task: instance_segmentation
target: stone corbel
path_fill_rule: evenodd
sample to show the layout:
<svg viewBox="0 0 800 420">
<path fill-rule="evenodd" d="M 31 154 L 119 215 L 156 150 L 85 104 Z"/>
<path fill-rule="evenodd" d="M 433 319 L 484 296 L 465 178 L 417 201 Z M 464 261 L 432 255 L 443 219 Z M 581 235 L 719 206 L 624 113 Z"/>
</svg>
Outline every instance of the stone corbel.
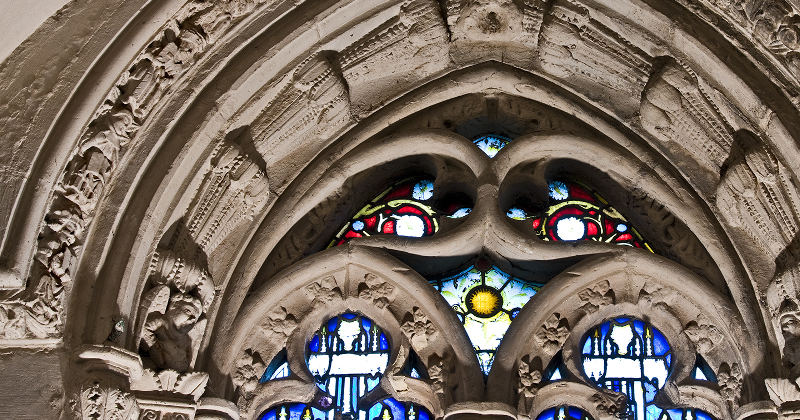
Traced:
<svg viewBox="0 0 800 420">
<path fill-rule="evenodd" d="M 238 412 L 233 404 L 225 400 L 202 398 L 208 379 L 208 374 L 203 372 L 179 373 L 173 370 L 165 370 L 158 372 L 143 367 L 142 360 L 138 354 L 117 347 L 96 345 L 82 347 L 77 354 L 77 363 L 82 369 L 82 385 L 79 392 L 72 400 L 72 406 L 77 418 L 88 419 L 180 419 L 191 420 L 196 418 L 211 419 L 238 419 Z"/>
</svg>

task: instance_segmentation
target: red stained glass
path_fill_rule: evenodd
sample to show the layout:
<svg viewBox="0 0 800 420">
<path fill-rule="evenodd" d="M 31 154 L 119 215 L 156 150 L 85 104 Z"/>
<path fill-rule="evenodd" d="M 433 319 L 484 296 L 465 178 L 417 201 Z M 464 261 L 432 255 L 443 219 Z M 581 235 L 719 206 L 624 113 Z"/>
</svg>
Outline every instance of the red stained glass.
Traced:
<svg viewBox="0 0 800 420">
<path fill-rule="evenodd" d="M 566 241 L 589 240 L 624 245 L 646 249 L 653 253 L 651 248 L 627 219 L 623 216 L 598 194 L 585 186 L 572 182 L 554 181 L 549 184 L 550 207 L 543 212 L 528 216 L 527 212 L 519 208 L 509 209 L 509 217 L 519 220 L 532 219 L 532 226 L 537 235 L 544 240 L 553 241 Z"/>
<path fill-rule="evenodd" d="M 421 178 L 410 178 L 399 182 L 385 190 L 362 208 L 338 233 L 330 242 L 329 247 L 340 245 L 352 239 L 381 234 L 415 237 L 429 236 L 434 234 L 438 229 L 437 213 L 430 205 L 433 195 L 433 184 L 432 180 Z"/>
</svg>

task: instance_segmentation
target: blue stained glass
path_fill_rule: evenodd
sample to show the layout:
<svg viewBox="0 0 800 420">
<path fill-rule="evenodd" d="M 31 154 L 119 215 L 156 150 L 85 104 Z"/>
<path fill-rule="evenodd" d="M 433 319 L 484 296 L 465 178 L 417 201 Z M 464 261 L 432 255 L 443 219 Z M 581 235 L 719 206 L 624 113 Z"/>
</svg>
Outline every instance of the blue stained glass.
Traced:
<svg viewBox="0 0 800 420">
<path fill-rule="evenodd" d="M 470 214 L 472 209 L 470 208 L 464 207 L 455 211 L 452 215 L 448 216 L 450 218 L 455 218 L 453 219 L 461 218 L 465 217 Z"/>
<path fill-rule="evenodd" d="M 507 137 L 499 135 L 485 135 L 473 140 L 473 143 L 489 157 L 492 158 L 496 156 L 499 151 L 512 141 Z"/>
<path fill-rule="evenodd" d="M 284 349 L 276 355 L 267 367 L 259 381 L 260 383 L 264 383 L 273 380 L 285 378 L 291 374 L 288 362 L 286 349 Z"/>
<path fill-rule="evenodd" d="M 403 403 L 391 398 L 387 398 L 372 406 L 369 411 L 368 420 L 430 420 L 434 417 L 422 406 L 411 403 Z"/>
<path fill-rule="evenodd" d="M 691 376 L 695 379 L 717 383 L 717 379 L 715 373 L 703 358 L 698 354 L 696 357 L 696 362 Z"/>
<path fill-rule="evenodd" d="M 358 408 L 358 400 L 377 386 L 388 364 L 390 352 L 388 340 L 383 331 L 368 318 L 352 313 L 345 313 L 328 321 L 309 341 L 307 363 L 309 369 L 314 376 L 318 386 L 332 396 L 334 409 L 326 413 L 327 420 L 333 420 L 336 415 L 361 420 L 367 420 L 367 412 Z"/>
<path fill-rule="evenodd" d="M 259 418 L 259 420 L 322 420 L 327 417 L 327 413 L 308 405 L 299 403 L 287 403 L 271 408 L 263 413 Z"/>
<path fill-rule="evenodd" d="M 535 420 L 593 420 L 591 416 L 590 416 L 581 409 L 577 407 L 569 406 L 561 406 L 560 407 L 556 407 L 543 411 Z"/>
<path fill-rule="evenodd" d="M 421 180 L 414 185 L 412 193 L 412 196 L 414 199 L 424 201 L 429 199 L 433 196 L 433 192 L 434 186 L 432 180 Z"/>
<path fill-rule="evenodd" d="M 670 347 L 665 337 L 656 329 L 642 321 L 628 318 L 617 318 L 592 329 L 584 341 L 582 348 L 583 359 L 582 364 L 585 375 L 598 386 L 624 393 L 628 398 L 628 414 L 632 420 L 659 420 L 663 418 L 661 409 L 655 406 L 654 401 L 655 395 L 664 385 L 669 374 L 671 363 Z"/>
<path fill-rule="evenodd" d="M 514 208 L 510 208 L 507 212 L 507 217 L 517 220 L 523 220 L 527 218 L 527 214 L 523 209 L 516 207 L 512 207 Z"/>
<path fill-rule="evenodd" d="M 425 407 L 416 404 L 400 402 L 392 398 L 387 398 L 373 405 L 364 415 L 364 420 L 432 420 L 433 417 Z M 335 410 L 323 411 L 306 404 L 296 403 L 289 403 L 273 407 L 263 413 L 258 420 L 323 420 L 330 417 Z M 342 419 L 353 418 L 348 415 L 343 415 Z"/>
<path fill-rule="evenodd" d="M 530 283 L 510 275 L 480 259 L 478 263 L 455 275 L 430 282 L 455 312 L 462 324 L 472 344 L 482 370 L 488 376 L 496 350 L 513 319 L 519 311 L 540 289 L 541 284 Z"/>
</svg>

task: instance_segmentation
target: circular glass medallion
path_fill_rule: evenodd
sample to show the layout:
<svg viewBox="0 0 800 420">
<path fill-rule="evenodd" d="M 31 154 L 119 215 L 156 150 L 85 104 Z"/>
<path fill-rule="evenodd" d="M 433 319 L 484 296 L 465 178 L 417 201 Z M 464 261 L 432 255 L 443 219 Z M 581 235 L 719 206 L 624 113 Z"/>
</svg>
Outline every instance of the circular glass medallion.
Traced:
<svg viewBox="0 0 800 420">
<path fill-rule="evenodd" d="M 467 294 L 465 300 L 469 311 L 478 317 L 489 318 L 495 315 L 501 310 L 503 301 L 502 297 L 498 290 L 492 287 L 484 285 L 478 285 L 470 290 Z"/>
</svg>

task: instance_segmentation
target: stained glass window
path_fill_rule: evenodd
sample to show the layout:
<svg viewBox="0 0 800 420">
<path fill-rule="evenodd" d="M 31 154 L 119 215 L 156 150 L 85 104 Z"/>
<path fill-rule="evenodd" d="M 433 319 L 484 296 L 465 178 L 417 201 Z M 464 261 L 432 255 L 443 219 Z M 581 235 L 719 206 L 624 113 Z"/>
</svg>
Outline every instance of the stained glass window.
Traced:
<svg viewBox="0 0 800 420">
<path fill-rule="evenodd" d="M 694 379 L 712 382 L 716 383 L 717 379 L 715 373 L 703 358 L 698 354 L 696 357 L 696 362 L 694 368 L 692 372 L 692 376 Z"/>
<path fill-rule="evenodd" d="M 267 367 L 259 381 L 260 383 L 264 383 L 268 381 L 285 378 L 290 375 L 290 371 L 288 363 L 286 349 L 284 349 L 276 355 Z"/>
<path fill-rule="evenodd" d="M 695 409 L 671 409 L 667 410 L 664 410 L 658 420 L 714 420 L 714 418 L 708 414 L 702 411 Z"/>
<path fill-rule="evenodd" d="M 368 410 L 363 418 L 365 420 L 430 420 L 433 418 L 428 410 L 422 406 L 411 403 L 403 403 L 391 398 L 387 398 L 375 404 Z M 262 420 L 322 420 L 330 418 L 334 410 L 323 411 L 310 405 L 298 403 L 289 403 L 273 407 L 262 414 L 259 419 Z M 353 419 L 355 418 L 345 413 L 341 419 Z"/>
<path fill-rule="evenodd" d="M 473 140 L 473 143 L 490 158 L 495 157 L 499 151 L 512 141 L 511 139 L 505 136 L 499 135 L 484 135 Z"/>
<path fill-rule="evenodd" d="M 381 234 L 415 237 L 430 236 L 438 230 L 437 214 L 431 206 L 434 188 L 432 180 L 423 178 L 411 178 L 402 181 L 386 189 L 361 209 L 348 223 L 344 225 L 330 243 L 329 247 L 340 245 L 354 238 L 366 237 Z M 453 216 L 465 216 L 469 213 L 469 209 L 454 209 Z"/>
<path fill-rule="evenodd" d="M 590 189 L 577 183 L 557 180 L 549 183 L 550 207 L 542 213 L 531 214 L 523 207 L 512 207 L 506 212 L 509 218 L 529 221 L 537 236 L 547 241 L 569 241 L 590 240 L 642 248 L 653 252 L 650 246 L 628 220 L 598 194 Z"/>
<path fill-rule="evenodd" d="M 628 410 L 626 418 L 633 420 L 667 420 L 710 419 L 711 417 L 700 411 L 692 409 L 678 409 L 664 410 L 655 405 L 654 400 L 656 393 L 664 386 L 670 371 L 672 360 L 671 348 L 663 334 L 652 326 L 640 320 L 629 318 L 618 318 L 602 324 L 592 329 L 584 340 L 582 346 L 582 367 L 589 380 L 598 386 L 625 394 L 628 398 Z"/>
<path fill-rule="evenodd" d="M 483 372 L 488 375 L 496 351 L 509 326 L 521 309 L 540 288 L 540 284 L 528 282 L 512 276 L 491 265 L 481 258 L 476 264 L 455 275 L 437 280 L 431 282 L 455 312 L 462 324 L 474 348 Z"/>
<path fill-rule="evenodd" d="M 566 368 L 563 362 L 563 358 L 560 350 L 553 358 L 548 366 L 544 371 L 543 375 L 543 379 L 548 382 L 555 382 L 563 379 L 565 375 Z"/>
<path fill-rule="evenodd" d="M 561 406 L 559 407 L 551 408 L 542 412 L 535 420 L 594 420 L 589 415 L 579 408 L 571 406 Z"/>
<path fill-rule="evenodd" d="M 345 313 L 328 321 L 313 337 L 308 345 L 307 364 L 319 387 L 333 397 L 333 409 L 326 414 L 328 420 L 333 420 L 335 415 L 354 419 L 367 420 L 367 412 L 358 409 L 358 400 L 377 385 L 388 364 L 390 354 L 388 340 L 383 331 L 368 318 L 352 313 Z"/>
</svg>

